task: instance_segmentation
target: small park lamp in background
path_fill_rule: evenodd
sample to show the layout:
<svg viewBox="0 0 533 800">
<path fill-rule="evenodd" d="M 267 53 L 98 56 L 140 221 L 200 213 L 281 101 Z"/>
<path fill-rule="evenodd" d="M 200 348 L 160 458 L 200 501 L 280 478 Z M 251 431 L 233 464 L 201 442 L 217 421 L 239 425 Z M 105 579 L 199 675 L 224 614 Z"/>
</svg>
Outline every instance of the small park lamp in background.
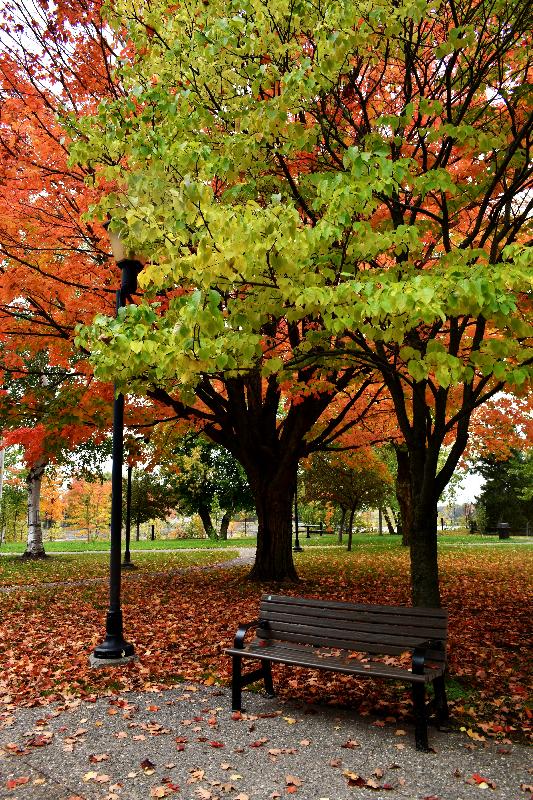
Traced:
<svg viewBox="0 0 533 800">
<path fill-rule="evenodd" d="M 125 640 L 123 634 L 123 622 L 121 606 L 121 539 L 122 517 L 122 476 L 124 449 L 123 435 L 124 413 L 124 395 L 115 393 L 113 412 L 112 471 L 112 484 L 110 550 L 110 592 L 109 607 L 106 619 L 106 636 L 103 642 L 94 649 L 90 660 L 93 667 L 109 663 L 120 663 L 131 660 L 134 656 L 134 646 Z M 137 278 L 143 266 L 139 260 L 127 253 L 120 235 L 111 230 L 107 230 L 114 259 L 122 274 L 121 285 L 116 297 L 116 312 L 129 301 L 133 302 L 132 295 L 137 291 Z"/>
</svg>

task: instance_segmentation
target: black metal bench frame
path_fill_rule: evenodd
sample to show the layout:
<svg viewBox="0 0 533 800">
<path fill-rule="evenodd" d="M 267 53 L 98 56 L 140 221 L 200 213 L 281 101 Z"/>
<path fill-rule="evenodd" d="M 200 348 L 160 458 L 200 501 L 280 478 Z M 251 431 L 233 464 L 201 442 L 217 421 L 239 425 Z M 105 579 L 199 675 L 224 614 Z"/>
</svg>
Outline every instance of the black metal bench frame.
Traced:
<svg viewBox="0 0 533 800">
<path fill-rule="evenodd" d="M 433 683 L 435 720 L 440 727 L 449 718 L 445 688 L 447 613 L 444 609 L 412 608 L 393 606 L 375 606 L 266 594 L 261 600 L 259 620 L 239 625 L 233 647 L 224 651 L 232 657 L 232 711 L 242 711 L 242 688 L 261 679 L 268 695 L 274 697 L 271 663 L 278 663 L 363 676 L 411 682 L 415 722 L 415 741 L 417 750 L 428 752 L 426 684 Z M 397 655 L 412 650 L 411 669 L 376 661 L 363 663 L 348 656 L 351 650 L 371 655 Z M 261 660 L 260 667 L 243 675 L 242 658 Z M 252 628 L 256 628 L 256 638 L 245 647 L 245 634 Z M 333 657 L 323 657 L 323 648 L 334 649 Z"/>
</svg>

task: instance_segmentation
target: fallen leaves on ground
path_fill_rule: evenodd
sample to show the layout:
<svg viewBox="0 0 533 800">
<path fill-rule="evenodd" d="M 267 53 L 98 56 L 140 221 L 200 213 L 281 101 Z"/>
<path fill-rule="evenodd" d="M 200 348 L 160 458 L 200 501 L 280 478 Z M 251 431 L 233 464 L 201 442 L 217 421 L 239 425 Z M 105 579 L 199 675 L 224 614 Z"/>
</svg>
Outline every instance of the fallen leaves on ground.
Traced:
<svg viewBox="0 0 533 800">
<path fill-rule="evenodd" d="M 70 587 L 41 587 L 32 591 L 18 590 L 0 597 L 3 624 L 0 633 L 0 706 L 8 714 L 18 705 L 33 706 L 76 696 L 91 699 L 111 691 L 169 688 L 182 680 L 229 683 L 231 662 L 222 649 L 232 644 L 237 624 L 256 615 L 260 594 L 270 588 L 245 581 L 246 570 L 237 567 L 227 572 L 192 570 L 183 573 L 126 577 L 123 583 L 123 609 L 126 638 L 134 642 L 139 660 L 121 668 L 90 670 L 87 656 L 103 638 L 108 586 L 99 583 Z M 526 648 L 530 603 L 526 593 L 532 560 L 526 549 L 461 548 L 440 555 L 443 604 L 450 612 L 449 663 L 449 694 L 452 713 L 473 739 L 495 738 L 505 742 L 530 726 L 531 713 L 527 708 Z M 364 603 L 409 604 L 408 554 L 400 548 L 381 553 L 378 560 L 371 548 L 353 552 L 304 552 L 299 566 L 302 584 L 284 589 L 287 593 Z M 410 687 L 400 690 L 396 684 L 281 666 L 274 669 L 276 689 L 281 696 L 305 701 L 356 706 L 360 713 L 401 721 L 411 716 Z M 160 735 L 156 724 L 139 735 Z M 294 726 L 298 721 L 288 716 L 284 723 Z M 36 737 L 32 746 L 45 746 L 43 741 Z M 243 715 L 236 713 L 232 718 L 238 722 Z M 75 747 L 75 737 L 65 745 Z"/>
</svg>

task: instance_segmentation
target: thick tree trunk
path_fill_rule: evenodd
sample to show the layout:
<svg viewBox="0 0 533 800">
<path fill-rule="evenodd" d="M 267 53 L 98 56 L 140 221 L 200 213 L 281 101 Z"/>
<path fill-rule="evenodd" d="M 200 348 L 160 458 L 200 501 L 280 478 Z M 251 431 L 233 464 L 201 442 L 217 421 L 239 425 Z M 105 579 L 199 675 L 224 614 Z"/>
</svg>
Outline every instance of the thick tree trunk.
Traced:
<svg viewBox="0 0 533 800">
<path fill-rule="evenodd" d="M 43 544 L 42 535 L 42 529 L 40 515 L 40 499 L 42 479 L 46 466 L 46 461 L 40 460 L 30 469 L 26 478 L 28 497 L 28 532 L 26 549 L 24 553 L 24 557 L 31 558 L 42 558 L 46 556 Z"/>
<path fill-rule="evenodd" d="M 438 519 L 437 502 L 435 497 L 425 498 L 419 497 L 415 504 L 410 544 L 412 606 L 440 607 L 441 603 L 439 585 L 437 541 L 437 523 Z"/>
<path fill-rule="evenodd" d="M 413 500 L 411 484 L 410 461 L 409 454 L 406 447 L 403 445 L 395 447 L 395 451 L 397 460 L 397 474 L 395 490 L 400 509 L 400 516 L 402 527 L 402 545 L 409 547 L 413 525 Z"/>
<path fill-rule="evenodd" d="M 438 513 L 437 508 L 438 495 L 436 478 L 438 467 L 439 445 L 436 441 L 430 449 L 426 440 L 421 423 L 418 427 L 419 437 L 413 437 L 409 454 L 410 481 L 413 514 L 410 541 L 411 582 L 412 606 L 440 607 L 441 603 L 440 599 L 438 565 L 437 538 Z"/>
<path fill-rule="evenodd" d="M 231 511 L 226 511 L 223 515 L 221 521 L 219 532 L 219 539 L 225 541 L 228 539 L 228 534 L 229 526 L 231 519 Z"/>
<path fill-rule="evenodd" d="M 257 549 L 255 563 L 249 575 L 250 580 L 263 581 L 290 582 L 299 581 L 293 562 L 292 543 L 292 505 L 294 480 L 284 480 L 278 475 L 277 480 L 269 482 L 265 480 L 255 482 L 251 480 L 251 487 L 254 494 L 258 519 Z"/>
<path fill-rule="evenodd" d="M 210 515 L 209 508 L 202 506 L 198 508 L 198 513 L 202 522 L 206 534 L 210 539 L 217 540 L 217 534 Z"/>
</svg>

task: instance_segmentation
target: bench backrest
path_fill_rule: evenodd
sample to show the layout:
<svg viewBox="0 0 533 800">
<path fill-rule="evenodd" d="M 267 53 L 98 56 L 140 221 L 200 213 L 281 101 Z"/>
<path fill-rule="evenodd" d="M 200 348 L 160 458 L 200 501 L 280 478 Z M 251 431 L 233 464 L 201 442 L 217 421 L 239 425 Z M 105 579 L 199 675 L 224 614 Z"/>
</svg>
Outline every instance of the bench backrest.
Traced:
<svg viewBox="0 0 533 800">
<path fill-rule="evenodd" d="M 428 651 L 428 659 L 441 665 L 446 659 L 447 613 L 444 609 L 352 604 L 335 601 L 265 594 L 261 600 L 259 617 L 265 624 L 257 629 L 257 636 L 262 639 L 271 639 L 318 646 L 391 655 L 398 655 L 429 639 L 436 639 L 442 643 L 442 649 Z"/>
</svg>

